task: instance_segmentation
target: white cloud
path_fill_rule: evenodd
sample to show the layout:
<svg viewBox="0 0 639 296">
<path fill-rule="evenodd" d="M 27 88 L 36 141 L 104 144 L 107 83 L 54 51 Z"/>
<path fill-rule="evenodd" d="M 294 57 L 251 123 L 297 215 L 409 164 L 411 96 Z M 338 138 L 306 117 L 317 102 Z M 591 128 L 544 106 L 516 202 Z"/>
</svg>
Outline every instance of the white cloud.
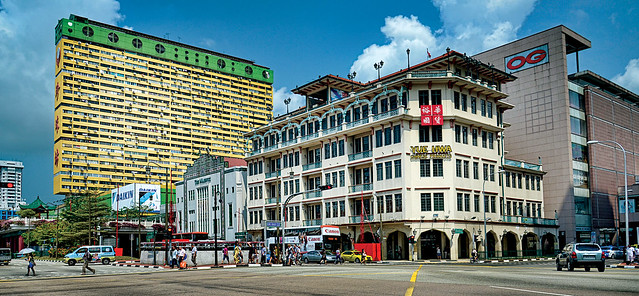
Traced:
<svg viewBox="0 0 639 296">
<path fill-rule="evenodd" d="M 55 51 L 54 36 L 54 29 L 59 19 L 68 18 L 71 13 L 102 22 L 113 24 L 124 18 L 118 13 L 119 3 L 113 0 L 95 0 L 91 1 L 73 0 L 47 1 L 49 0 L 36 1 L 2 0 L 0 5 L 0 64 L 3 68 L 0 74 L 0 86 L 2 90 L 0 114 L 0 126 L 4 138 L 0 142 L 0 151 L 7 154 L 44 153 L 49 156 L 52 149 L 53 104 Z"/>
<path fill-rule="evenodd" d="M 516 39 L 516 34 L 522 24 L 534 8 L 536 0 L 511 1 L 507 0 L 487 0 L 483 1 L 463 0 L 433 0 L 433 4 L 440 10 L 440 19 L 442 23 L 442 28 L 433 29 L 423 24 L 414 16 L 407 17 L 401 16 L 387 17 L 385 24 L 381 30 L 389 41 L 384 45 L 373 44 L 364 49 L 362 53 L 352 65 L 350 70 L 358 73 L 356 80 L 365 82 L 377 78 L 377 73 L 373 66 L 377 62 L 383 60 L 385 64 L 382 70 L 382 75 L 394 72 L 407 66 L 406 48 L 410 48 L 410 54 L 411 66 L 427 60 L 426 48 L 435 57 L 444 54 L 446 46 L 460 52 L 465 52 L 471 55 L 498 46 Z"/>
<path fill-rule="evenodd" d="M 290 97 L 291 101 L 288 106 L 290 112 L 291 112 L 301 107 L 305 106 L 305 100 L 304 96 L 299 95 L 291 93 L 286 87 L 281 87 L 274 92 L 273 97 L 273 105 L 274 103 L 273 113 L 274 117 L 285 114 L 287 109 L 287 107 L 284 100 Z"/>
<path fill-rule="evenodd" d="M 630 60 L 625 69 L 625 73 L 619 74 L 612 78 L 612 81 L 622 86 L 635 93 L 639 93 L 639 58 Z"/>
</svg>

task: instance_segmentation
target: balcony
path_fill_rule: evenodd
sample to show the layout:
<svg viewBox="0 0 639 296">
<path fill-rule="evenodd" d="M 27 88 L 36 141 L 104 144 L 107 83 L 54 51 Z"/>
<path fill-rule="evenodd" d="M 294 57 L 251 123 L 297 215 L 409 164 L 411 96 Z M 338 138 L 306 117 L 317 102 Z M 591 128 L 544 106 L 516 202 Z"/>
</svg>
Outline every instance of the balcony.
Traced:
<svg viewBox="0 0 639 296">
<path fill-rule="evenodd" d="M 372 150 L 367 150 L 369 151 L 364 151 L 359 153 L 349 154 L 348 159 L 349 157 L 349 161 L 352 161 L 370 157 L 372 156 Z"/>
<path fill-rule="evenodd" d="M 319 137 L 319 133 L 316 132 L 316 133 L 306 135 L 301 137 L 301 140 L 302 142 L 305 141 Z"/>
<path fill-rule="evenodd" d="M 318 226 L 322 225 L 322 219 L 313 219 L 311 220 L 304 220 L 303 222 L 304 226 Z"/>
<path fill-rule="evenodd" d="M 539 165 L 528 163 L 520 161 L 511 160 L 509 159 L 505 159 L 504 161 L 504 165 L 523 168 L 533 170 L 541 171 L 541 166 Z"/>
<path fill-rule="evenodd" d="M 369 122 L 369 118 L 367 117 L 356 121 L 350 122 L 346 124 L 346 129 L 348 129 L 356 126 L 365 124 Z"/>
<path fill-rule="evenodd" d="M 254 156 L 259 154 L 262 153 L 262 149 L 258 149 L 254 150 L 248 153 L 248 156 Z"/>
<path fill-rule="evenodd" d="M 321 167 L 322 163 L 323 162 L 319 161 L 317 162 L 303 165 L 303 171 L 319 168 Z"/>
<path fill-rule="evenodd" d="M 289 140 L 281 143 L 281 147 L 285 147 L 290 145 L 298 143 L 297 142 L 297 138 L 294 139 L 290 140 Z"/>
<path fill-rule="evenodd" d="M 360 214 L 355 216 L 349 216 L 349 222 L 352 223 L 362 223 Z M 373 215 L 365 215 L 363 216 L 365 221 L 372 221 L 373 219 Z"/>
<path fill-rule="evenodd" d="M 310 192 L 305 194 L 304 199 L 309 199 L 322 197 L 322 191 L 321 191 L 317 190 L 319 191 Z"/>
<path fill-rule="evenodd" d="M 280 170 L 271 172 L 265 174 L 265 178 L 266 178 L 269 179 L 267 178 L 277 177 L 281 176 L 281 171 Z"/>
<path fill-rule="evenodd" d="M 368 183 L 366 184 L 360 184 L 352 186 L 349 186 L 349 193 L 353 193 L 365 191 L 369 191 L 373 189 L 373 185 L 372 183 Z"/>
<path fill-rule="evenodd" d="M 323 134 L 323 136 L 337 132 L 342 130 L 342 125 L 341 125 L 327 129 L 322 132 Z"/>
<path fill-rule="evenodd" d="M 266 152 L 274 150 L 278 148 L 278 145 L 276 144 L 272 145 L 271 145 L 263 148 L 263 152 Z"/>
<path fill-rule="evenodd" d="M 266 204 L 274 204 L 278 202 L 278 198 L 274 197 L 275 198 L 267 198 L 266 200 Z"/>
<path fill-rule="evenodd" d="M 376 121 L 390 117 L 395 116 L 399 114 L 399 109 L 396 109 L 392 110 L 379 114 L 373 116 L 373 120 Z"/>
<path fill-rule="evenodd" d="M 554 226 L 557 225 L 557 220 L 555 219 L 540 218 L 532 217 L 507 216 L 504 216 L 504 222 L 519 223 L 527 224 L 544 225 Z"/>
<path fill-rule="evenodd" d="M 412 72 L 411 75 L 412 77 L 417 78 L 432 78 L 443 77 L 447 77 L 447 71 L 443 70 L 439 71 L 430 71 Z"/>
</svg>

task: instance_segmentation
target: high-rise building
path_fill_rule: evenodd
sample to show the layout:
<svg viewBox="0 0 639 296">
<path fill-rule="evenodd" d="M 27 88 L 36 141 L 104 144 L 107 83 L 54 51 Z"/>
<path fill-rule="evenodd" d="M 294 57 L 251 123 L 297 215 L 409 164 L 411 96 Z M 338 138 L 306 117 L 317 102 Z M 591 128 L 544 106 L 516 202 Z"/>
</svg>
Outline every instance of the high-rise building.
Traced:
<svg viewBox="0 0 639 296">
<path fill-rule="evenodd" d="M 71 15 L 68 19 L 60 19 L 55 29 L 56 56 L 55 79 L 54 194 L 67 194 L 85 191 L 103 191 L 133 183 L 152 183 L 164 185 L 165 179 L 181 180 L 186 169 L 200 154 L 206 153 L 228 157 L 243 157 L 247 146 L 243 134 L 270 121 L 272 115 L 273 71 L 251 61 Z"/>
<path fill-rule="evenodd" d="M 468 258 L 475 247 L 484 258 L 552 254 L 556 249 L 556 220 L 545 218 L 542 192 L 544 172 L 540 164 L 504 159 L 502 136 L 508 125 L 501 119 L 513 106 L 504 102 L 507 95 L 502 88 L 517 78 L 451 50 L 446 54 L 365 84 L 332 75 L 321 77 L 292 90 L 306 97 L 307 106 L 276 118 L 272 123 L 249 132 L 252 150 L 246 158 L 248 165 L 248 231 L 255 239 L 274 243 L 282 219 L 286 228 L 286 243 L 301 243 L 305 249 L 351 249 L 355 243 L 381 243 L 381 258 L 401 260 L 437 258 L 438 249 L 443 258 Z M 330 190 L 322 190 L 325 184 L 333 185 Z M 336 226 L 326 234 L 326 225 Z M 282 216 L 281 206 L 287 203 Z"/>
<path fill-rule="evenodd" d="M 584 242 L 594 241 L 602 244 L 623 243 L 624 214 L 619 217 L 618 188 L 624 186 L 624 168 L 627 167 L 629 186 L 636 177 L 636 156 L 639 151 L 636 144 L 639 127 L 636 123 L 639 116 L 638 95 L 590 71 L 579 70 L 579 51 L 591 48 L 591 41 L 567 28 L 560 25 L 481 53 L 474 57 L 484 62 L 494 64 L 496 68 L 514 74 L 519 79 L 504 86 L 504 91 L 510 95 L 505 101 L 514 105 L 513 109 L 504 114 L 504 120 L 512 125 L 505 134 L 505 149 L 509 158 L 533 162 L 541 158 L 544 169 L 548 174 L 544 186 L 544 212 L 547 217 L 557 217 L 559 221 L 559 246 L 571 241 Z M 625 148 L 627 160 L 626 166 L 621 148 L 616 143 L 606 142 L 588 145 L 588 141 L 615 141 Z M 575 59 L 577 73 L 568 74 L 568 58 Z M 637 243 L 636 236 L 632 231 L 629 243 Z M 638 225 L 639 217 L 631 213 L 630 218 Z"/>
<path fill-rule="evenodd" d="M 24 168 L 23 163 L 18 161 L 10 161 L 0 160 L 0 182 L 6 182 L 14 184 L 12 188 L 0 188 L 0 212 L 1 210 L 0 219 L 15 216 L 15 211 L 20 210 L 19 206 L 26 204 L 22 198 L 22 171 Z"/>
</svg>

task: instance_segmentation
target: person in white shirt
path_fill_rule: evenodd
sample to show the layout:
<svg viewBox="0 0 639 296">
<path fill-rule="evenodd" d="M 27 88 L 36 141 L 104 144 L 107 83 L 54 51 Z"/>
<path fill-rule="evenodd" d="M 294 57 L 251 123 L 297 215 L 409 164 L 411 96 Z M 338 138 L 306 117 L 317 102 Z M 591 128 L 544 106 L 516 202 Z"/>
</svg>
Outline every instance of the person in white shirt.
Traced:
<svg viewBox="0 0 639 296">
<path fill-rule="evenodd" d="M 197 266 L 197 260 L 196 262 L 197 256 L 197 249 L 195 245 L 193 244 L 192 243 L 191 254 L 191 258 L 194 266 Z"/>
<path fill-rule="evenodd" d="M 178 255 L 178 265 L 179 269 L 182 269 L 182 261 L 186 260 L 186 252 L 184 248 L 185 247 L 180 247 L 180 249 Z"/>
</svg>

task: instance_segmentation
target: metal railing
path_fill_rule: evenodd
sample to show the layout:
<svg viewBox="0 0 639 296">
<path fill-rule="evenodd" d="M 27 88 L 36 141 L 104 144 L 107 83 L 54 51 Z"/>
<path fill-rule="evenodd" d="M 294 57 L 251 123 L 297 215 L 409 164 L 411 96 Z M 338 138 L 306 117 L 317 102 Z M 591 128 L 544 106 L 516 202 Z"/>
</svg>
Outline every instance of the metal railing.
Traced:
<svg viewBox="0 0 639 296">
<path fill-rule="evenodd" d="M 399 114 L 399 109 L 395 109 L 382 113 L 378 114 L 373 116 L 373 121 L 377 121 L 383 119 L 394 116 Z"/>
<path fill-rule="evenodd" d="M 317 132 L 315 133 L 306 135 L 301 137 L 301 141 L 305 141 L 319 137 L 319 133 Z"/>
<path fill-rule="evenodd" d="M 297 138 L 294 138 L 294 139 L 286 141 L 281 143 L 281 147 L 283 147 L 291 145 L 297 143 Z"/>
<path fill-rule="evenodd" d="M 281 171 L 279 170 L 277 171 L 269 172 L 265 174 L 265 178 L 269 178 L 282 176 L 281 175 Z"/>
<path fill-rule="evenodd" d="M 350 186 L 349 187 L 349 192 L 352 193 L 364 191 L 368 191 L 373 189 L 373 184 L 371 183 L 367 183 L 365 184 L 361 184 Z"/>
<path fill-rule="evenodd" d="M 304 198 L 307 199 L 322 197 L 322 191 L 315 191 L 313 192 L 309 192 L 305 194 Z"/>
<path fill-rule="evenodd" d="M 372 150 L 367 150 L 369 151 L 358 152 L 360 153 L 349 154 L 348 157 L 349 161 L 352 161 L 370 157 L 372 156 Z"/>
<path fill-rule="evenodd" d="M 365 124 L 369 122 L 369 117 L 364 117 L 366 118 L 359 119 L 359 120 L 347 123 L 346 126 L 347 130 L 349 128 L 356 127 L 354 126 Z"/>
<path fill-rule="evenodd" d="M 355 216 L 350 216 L 349 218 L 349 222 L 352 223 L 362 223 L 360 214 Z M 373 219 L 373 215 L 365 215 L 363 216 L 365 221 L 372 221 Z"/>
<path fill-rule="evenodd" d="M 339 125 L 334 127 L 326 129 L 327 130 L 322 131 L 322 134 L 323 136 L 337 132 L 342 130 L 342 125 Z"/>
<path fill-rule="evenodd" d="M 304 220 L 303 223 L 304 226 L 317 226 L 322 225 L 322 219 L 313 219 L 311 220 Z"/>
<path fill-rule="evenodd" d="M 312 163 L 303 165 L 303 171 L 309 170 L 311 169 L 320 168 L 322 164 L 322 162 L 320 161 Z"/>
<path fill-rule="evenodd" d="M 275 197 L 276 198 L 267 198 L 266 200 L 266 204 L 273 204 L 278 202 L 279 198 Z"/>
</svg>

